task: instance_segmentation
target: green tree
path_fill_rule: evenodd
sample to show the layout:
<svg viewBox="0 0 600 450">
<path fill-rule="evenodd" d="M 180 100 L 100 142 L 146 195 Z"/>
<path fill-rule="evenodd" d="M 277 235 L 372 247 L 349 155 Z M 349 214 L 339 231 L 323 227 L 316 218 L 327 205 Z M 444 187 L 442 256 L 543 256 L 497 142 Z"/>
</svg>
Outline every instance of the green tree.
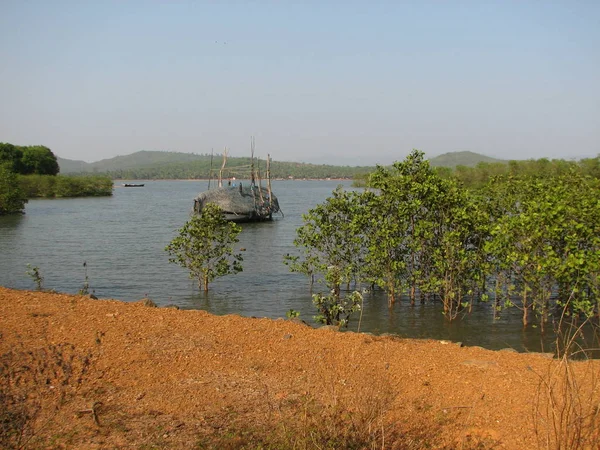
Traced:
<svg viewBox="0 0 600 450">
<path fill-rule="evenodd" d="M 185 223 L 177 235 L 165 249 L 170 255 L 169 261 L 180 265 L 190 270 L 190 278 L 197 279 L 199 288 L 208 291 L 209 285 L 215 278 L 236 273 L 242 271 L 242 255 L 233 253 L 233 244 L 239 242 L 238 236 L 241 231 L 241 227 L 233 222 L 228 222 L 224 219 L 222 210 L 216 205 L 207 203 L 199 215 L 195 215 Z"/>
<path fill-rule="evenodd" d="M 582 176 L 573 166 L 565 175 L 533 177 L 527 175 L 520 177 L 497 178 L 485 188 L 488 196 L 497 200 L 489 202 L 491 209 L 490 239 L 486 243 L 497 281 L 496 296 L 503 298 L 505 306 L 516 307 L 522 310 L 522 321 L 524 326 L 530 322 L 532 312 L 541 317 L 542 330 L 551 310 L 551 298 L 555 294 L 557 306 L 569 304 L 570 313 L 591 315 L 598 306 L 598 277 L 600 270 L 600 212 L 597 194 L 600 189 L 598 180 Z"/>
<path fill-rule="evenodd" d="M 9 169 L 8 163 L 0 164 L 0 215 L 22 213 L 27 202 L 27 199 L 20 187 L 18 180 L 18 175 L 13 172 Z"/>
<path fill-rule="evenodd" d="M 39 145 L 37 146 L 32 146 L 24 147 L 21 161 L 23 174 L 55 175 L 59 173 L 59 166 L 56 157 L 50 149 L 44 146 Z"/>
<path fill-rule="evenodd" d="M 311 288 L 315 277 L 325 282 L 333 291 L 333 296 L 339 300 L 342 283 L 348 284 L 352 281 L 360 281 L 364 260 L 364 248 L 363 244 L 365 237 L 357 219 L 364 213 L 364 194 L 352 191 L 345 191 L 339 186 L 324 203 L 318 205 L 303 216 L 304 224 L 298 229 L 294 245 L 302 250 L 301 256 L 293 255 L 286 255 L 283 262 L 290 266 L 291 271 L 305 274 L 311 278 Z M 326 280 L 328 274 L 334 272 L 338 275 L 333 278 Z"/>
<path fill-rule="evenodd" d="M 18 173 L 22 173 L 22 159 L 23 153 L 21 148 L 16 146 L 9 143 L 4 143 L 0 142 L 0 164 L 6 164 L 8 170 L 12 172 Z"/>
</svg>

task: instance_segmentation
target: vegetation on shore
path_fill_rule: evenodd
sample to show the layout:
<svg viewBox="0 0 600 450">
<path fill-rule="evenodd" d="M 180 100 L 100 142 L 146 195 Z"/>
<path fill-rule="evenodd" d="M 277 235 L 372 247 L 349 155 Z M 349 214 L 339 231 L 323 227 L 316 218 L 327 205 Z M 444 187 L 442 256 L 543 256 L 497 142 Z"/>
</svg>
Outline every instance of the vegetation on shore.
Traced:
<svg viewBox="0 0 600 450">
<path fill-rule="evenodd" d="M 18 181 L 23 192 L 28 198 L 53 198 L 86 197 L 111 196 L 113 189 L 113 182 L 111 178 L 103 175 L 67 176 L 58 175 L 54 176 L 46 175 L 28 175 L 18 177 Z"/>
<path fill-rule="evenodd" d="M 505 308 L 521 309 L 523 325 L 527 325 L 537 318 L 543 331 L 555 312 L 566 308 L 569 316 L 598 318 L 600 302 L 600 208 L 598 202 L 600 179 L 585 175 L 575 167 L 556 173 L 535 171 L 495 176 L 480 189 L 468 189 L 454 177 L 444 177 L 429 165 L 422 152 L 414 151 L 404 161 L 395 163 L 391 168 L 379 167 L 369 176 L 368 189 L 360 192 L 346 192 L 340 188 L 322 204 L 308 212 L 294 242 L 300 251 L 285 258 L 291 270 L 322 281 L 341 304 L 340 290 L 353 284 L 359 289 L 376 287 L 385 290 L 390 306 L 401 296 L 407 296 L 413 305 L 417 302 L 440 301 L 446 318 L 453 320 L 470 311 L 480 302 L 492 300 L 497 314 Z"/>
<path fill-rule="evenodd" d="M 207 203 L 202 209 L 201 214 L 194 214 L 179 231 L 178 235 L 169 243 L 165 249 L 169 254 L 169 261 L 186 268 L 190 271 L 190 278 L 197 280 L 199 288 L 207 292 L 209 288 L 209 284 L 216 278 L 230 274 L 234 274 L 243 271 L 241 263 L 243 259 L 241 253 L 233 254 L 233 244 L 239 242 L 238 236 L 242 229 L 238 224 L 226 221 L 221 208 L 213 203 Z"/>
<path fill-rule="evenodd" d="M 41 197 L 46 198 L 93 196 L 112 196 L 113 183 L 109 176 L 64 176 L 58 175 L 60 169 L 55 155 L 50 149 L 44 146 L 18 146 L 8 143 L 0 143 L 0 215 L 22 213 L 29 198 Z"/>
<path fill-rule="evenodd" d="M 582 159 L 578 161 L 568 161 L 561 159 L 550 160 L 546 158 L 525 160 L 497 161 L 493 162 L 485 161 L 480 161 L 470 165 L 444 165 L 439 164 L 442 155 L 445 161 L 450 164 L 450 159 L 441 154 L 434 165 L 434 160 L 430 160 L 430 165 L 438 176 L 448 179 L 453 179 L 470 189 L 479 189 L 483 187 L 492 179 L 499 176 L 552 178 L 574 172 L 584 176 L 600 179 L 600 157 Z M 367 187 L 370 173 L 357 175 L 352 182 L 355 187 Z"/>
</svg>

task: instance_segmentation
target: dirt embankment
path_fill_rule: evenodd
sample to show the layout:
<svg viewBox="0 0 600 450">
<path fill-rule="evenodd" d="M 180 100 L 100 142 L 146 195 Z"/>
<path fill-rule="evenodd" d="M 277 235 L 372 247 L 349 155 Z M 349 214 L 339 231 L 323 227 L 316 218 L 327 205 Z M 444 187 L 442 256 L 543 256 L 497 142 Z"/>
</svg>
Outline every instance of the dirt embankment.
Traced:
<svg viewBox="0 0 600 450">
<path fill-rule="evenodd" d="M 546 383 L 556 376 L 560 364 L 541 355 L 491 351 L 436 341 L 412 340 L 318 329 L 289 321 L 211 315 L 202 311 L 180 311 L 109 300 L 91 300 L 84 297 L 0 288 L 0 347 L 2 375 L 3 416 L 11 419 L 3 425 L 4 446 L 27 442 L 30 447 L 97 448 L 259 448 L 263 446 L 273 448 L 536 448 L 540 437 L 553 439 Z M 600 368 L 597 362 L 569 364 L 580 385 L 579 397 L 598 403 L 599 391 L 589 375 Z"/>
</svg>

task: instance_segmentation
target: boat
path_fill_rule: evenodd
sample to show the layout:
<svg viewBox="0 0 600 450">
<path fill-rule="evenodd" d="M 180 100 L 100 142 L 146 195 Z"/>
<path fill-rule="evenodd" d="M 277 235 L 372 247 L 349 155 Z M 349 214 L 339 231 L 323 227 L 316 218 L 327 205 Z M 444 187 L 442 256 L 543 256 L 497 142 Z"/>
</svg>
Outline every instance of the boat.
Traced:
<svg viewBox="0 0 600 450">
<path fill-rule="evenodd" d="M 209 180 L 209 189 L 198 194 L 194 199 L 193 213 L 200 214 L 204 206 L 208 203 L 216 204 L 221 208 L 225 219 L 234 222 L 253 222 L 270 221 L 276 213 L 283 215 L 277 197 L 272 193 L 270 175 L 270 155 L 267 156 L 266 165 L 266 187 L 262 186 L 262 179 L 258 163 L 255 167 L 254 148 L 254 138 L 251 142 L 251 165 L 225 169 L 228 151 L 226 147 L 223 156 L 223 162 L 218 174 L 217 186 L 211 189 L 212 171 Z M 228 180 L 224 186 L 224 179 Z"/>
<path fill-rule="evenodd" d="M 208 203 L 216 204 L 223 210 L 224 218 L 229 221 L 236 222 L 253 222 L 268 221 L 273 219 L 273 215 L 281 212 L 278 201 L 275 195 L 266 188 L 251 184 L 245 187 L 242 182 L 234 186 L 219 187 L 200 193 L 194 200 L 194 213 L 200 214 L 204 206 Z"/>
<path fill-rule="evenodd" d="M 124 186 L 122 187 L 143 187 L 146 185 L 144 184 L 138 184 L 126 183 L 122 185 Z"/>
</svg>

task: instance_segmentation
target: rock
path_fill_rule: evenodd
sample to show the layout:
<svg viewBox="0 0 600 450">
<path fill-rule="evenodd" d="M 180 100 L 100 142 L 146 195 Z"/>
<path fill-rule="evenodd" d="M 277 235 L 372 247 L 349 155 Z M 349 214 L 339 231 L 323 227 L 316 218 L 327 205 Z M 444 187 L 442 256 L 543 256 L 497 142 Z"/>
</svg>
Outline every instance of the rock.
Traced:
<svg viewBox="0 0 600 450">
<path fill-rule="evenodd" d="M 296 317 L 289 319 L 289 321 L 294 323 L 303 325 L 307 326 L 311 326 L 308 323 L 301 319 L 297 317 Z"/>
<path fill-rule="evenodd" d="M 326 330 L 335 331 L 339 331 L 339 327 L 334 325 L 325 325 L 318 328 L 321 330 Z"/>
<path fill-rule="evenodd" d="M 148 307 L 156 308 L 157 306 L 152 300 L 148 298 L 144 298 L 138 302 L 137 303 L 143 306 Z"/>
<path fill-rule="evenodd" d="M 502 348 L 504 349 L 500 349 L 499 352 L 505 352 L 518 353 L 515 349 L 511 348 Z"/>
<path fill-rule="evenodd" d="M 181 308 L 178 305 L 174 304 L 167 304 L 169 305 L 165 305 L 164 308 L 174 309 L 178 310 Z"/>
<path fill-rule="evenodd" d="M 294 336 L 291 334 L 288 334 L 284 335 L 283 339 L 286 340 L 288 340 L 292 338 Z"/>
</svg>

